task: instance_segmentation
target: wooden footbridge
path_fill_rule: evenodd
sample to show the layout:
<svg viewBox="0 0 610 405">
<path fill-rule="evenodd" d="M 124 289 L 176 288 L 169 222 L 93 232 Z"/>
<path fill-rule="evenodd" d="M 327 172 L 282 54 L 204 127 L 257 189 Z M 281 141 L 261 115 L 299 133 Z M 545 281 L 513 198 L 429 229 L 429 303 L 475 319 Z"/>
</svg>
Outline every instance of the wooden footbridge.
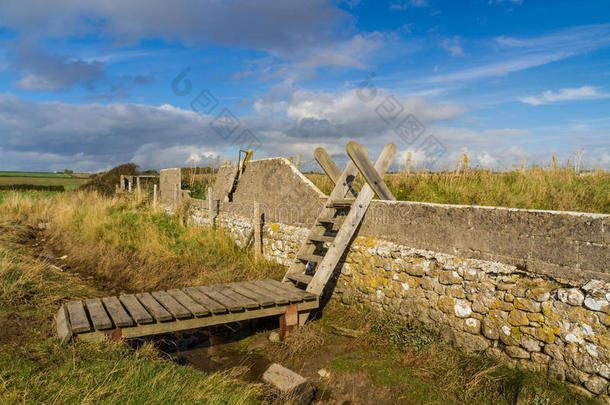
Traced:
<svg viewBox="0 0 610 405">
<path fill-rule="evenodd" d="M 319 308 L 320 298 L 340 259 L 355 233 L 374 195 L 379 195 L 382 199 L 395 200 L 382 179 L 397 151 L 393 144 L 387 144 L 374 166 L 369 161 L 364 147 L 351 141 L 346 148 L 350 161 L 344 171 L 340 171 L 327 153 L 321 148 L 316 149 L 314 156 L 335 185 L 306 239 L 302 244 L 283 280 L 279 281 L 270 279 L 174 289 L 68 302 L 60 307 L 56 319 L 57 335 L 64 344 L 74 337 L 87 341 L 99 341 L 105 339 L 134 338 L 181 331 L 271 316 L 280 316 L 280 328 L 282 336 L 305 322 L 311 312 Z M 358 194 L 351 186 L 358 172 L 362 174 L 366 182 Z"/>
</svg>

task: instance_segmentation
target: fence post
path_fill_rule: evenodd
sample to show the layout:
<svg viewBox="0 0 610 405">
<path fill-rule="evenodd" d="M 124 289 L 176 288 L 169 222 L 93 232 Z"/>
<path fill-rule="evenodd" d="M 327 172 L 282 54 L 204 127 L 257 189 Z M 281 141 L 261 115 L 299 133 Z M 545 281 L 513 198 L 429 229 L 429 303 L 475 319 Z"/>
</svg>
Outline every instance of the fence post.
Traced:
<svg viewBox="0 0 610 405">
<path fill-rule="evenodd" d="M 153 189 L 153 208 L 156 208 L 157 204 L 157 184 L 154 184 Z"/>
<path fill-rule="evenodd" d="M 208 209 L 209 218 L 210 226 L 214 226 L 214 212 L 213 195 L 213 191 L 212 187 L 208 187 L 207 191 Z"/>
<path fill-rule="evenodd" d="M 258 260 L 260 259 L 262 251 L 261 234 L 261 204 L 255 202 L 254 205 L 253 221 L 254 241 L 254 245 L 255 259 Z"/>
<path fill-rule="evenodd" d="M 136 177 L 136 185 L 137 183 L 136 188 L 138 193 L 140 193 L 141 189 L 140 184 L 140 177 Z"/>
<path fill-rule="evenodd" d="M 410 150 L 407 154 L 406 166 L 405 167 L 405 172 L 407 175 L 410 174 L 410 169 L 412 157 L 412 153 Z"/>
<path fill-rule="evenodd" d="M 296 166 L 298 170 L 300 170 L 301 162 L 301 154 L 297 154 L 296 159 Z"/>
<path fill-rule="evenodd" d="M 553 163 L 554 169 L 555 170 L 559 169 L 558 168 L 558 162 L 556 156 L 552 156 Z"/>
</svg>

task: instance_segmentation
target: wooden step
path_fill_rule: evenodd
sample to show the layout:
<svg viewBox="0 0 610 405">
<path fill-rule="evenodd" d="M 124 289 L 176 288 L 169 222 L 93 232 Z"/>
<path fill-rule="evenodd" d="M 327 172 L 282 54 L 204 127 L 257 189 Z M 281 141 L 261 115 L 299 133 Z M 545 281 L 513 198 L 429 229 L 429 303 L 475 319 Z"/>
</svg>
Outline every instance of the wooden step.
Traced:
<svg viewBox="0 0 610 405">
<path fill-rule="evenodd" d="M 327 205 L 328 208 L 349 207 L 354 203 L 355 199 L 354 198 L 351 198 L 347 199 L 341 199 L 333 200 L 328 202 Z"/>
<path fill-rule="evenodd" d="M 302 273 L 295 273 L 291 274 L 287 274 L 287 278 L 290 280 L 307 285 L 309 284 L 313 277 L 314 276 L 304 274 Z"/>
<path fill-rule="evenodd" d="M 337 216 L 337 217 L 330 218 L 332 217 L 323 217 L 318 219 L 318 222 L 325 224 L 342 224 L 344 221 L 346 217 L 344 216 Z"/>
<path fill-rule="evenodd" d="M 335 237 L 333 234 L 333 236 L 321 235 L 311 235 L 310 237 L 309 235 L 309 240 L 315 242 L 330 242 L 334 241 Z"/>
<path fill-rule="evenodd" d="M 313 262 L 320 263 L 322 260 L 324 256 L 316 254 L 303 254 L 297 256 L 297 259 L 306 262 Z"/>
</svg>

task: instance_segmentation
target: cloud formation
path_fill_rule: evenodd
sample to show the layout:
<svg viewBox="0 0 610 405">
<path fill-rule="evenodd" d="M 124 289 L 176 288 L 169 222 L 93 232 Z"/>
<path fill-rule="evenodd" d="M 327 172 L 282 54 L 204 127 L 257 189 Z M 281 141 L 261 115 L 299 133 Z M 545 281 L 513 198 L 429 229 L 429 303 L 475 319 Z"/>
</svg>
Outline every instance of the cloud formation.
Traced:
<svg viewBox="0 0 610 405">
<path fill-rule="evenodd" d="M 563 88 L 556 92 L 549 90 L 543 92 L 537 96 L 532 96 L 520 97 L 519 100 L 524 103 L 535 106 L 565 101 L 586 100 L 608 98 L 610 98 L 610 93 L 604 93 L 600 88 L 592 86 L 583 86 L 576 88 Z"/>
</svg>

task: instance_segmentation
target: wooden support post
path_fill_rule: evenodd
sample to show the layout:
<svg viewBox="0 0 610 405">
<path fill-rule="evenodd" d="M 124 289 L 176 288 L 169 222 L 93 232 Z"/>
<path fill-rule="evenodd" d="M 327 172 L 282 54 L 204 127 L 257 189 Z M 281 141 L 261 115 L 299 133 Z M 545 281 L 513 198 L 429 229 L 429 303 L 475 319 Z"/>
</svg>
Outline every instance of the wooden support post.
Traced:
<svg viewBox="0 0 610 405">
<path fill-rule="evenodd" d="M 141 190 L 140 179 L 140 177 L 136 177 L 136 185 L 137 183 L 136 187 L 138 194 Z"/>
<path fill-rule="evenodd" d="M 254 251 L 256 260 L 260 260 L 262 253 L 262 242 L 261 238 L 262 234 L 261 223 L 261 203 L 256 203 L 255 201 L 254 205 L 253 220 L 254 242 Z"/>
<path fill-rule="evenodd" d="M 381 177 L 380 172 L 383 175 L 387 169 L 387 166 L 383 171 L 383 172 L 376 170 L 368 158 L 366 149 L 362 146 L 352 141 L 347 144 L 346 149 L 347 153 L 350 158 L 356 165 L 358 169 L 374 192 L 383 200 L 390 200 L 395 201 L 396 199 L 391 192 Z"/>
<path fill-rule="evenodd" d="M 553 156 L 552 158 L 553 162 L 553 166 L 556 171 L 558 168 L 558 162 L 556 156 Z"/>
<path fill-rule="evenodd" d="M 405 174 L 410 174 L 410 169 L 412 157 L 412 153 L 410 150 L 407 154 L 407 157 L 405 169 Z"/>
<path fill-rule="evenodd" d="M 207 191 L 208 209 L 209 218 L 210 226 L 214 226 L 215 225 L 214 221 L 215 217 L 214 208 L 213 194 L 213 190 L 212 187 L 208 187 Z"/>
<path fill-rule="evenodd" d="M 523 155 L 522 160 L 521 170 L 523 173 L 526 169 L 526 157 L 524 156 Z"/>
<path fill-rule="evenodd" d="M 132 186 L 133 178 L 134 177 L 130 176 L 128 178 L 128 191 L 131 192 L 132 190 Z"/>
<path fill-rule="evenodd" d="M 157 204 L 157 186 L 158 185 L 154 184 L 153 189 L 153 208 L 156 208 Z"/>
<path fill-rule="evenodd" d="M 330 156 L 322 147 L 317 147 L 314 152 L 314 158 L 322 168 L 329 178 L 336 184 L 341 176 L 342 172 L 337 166 L 334 162 Z"/>
<path fill-rule="evenodd" d="M 298 326 L 299 322 L 298 305 L 296 304 L 290 304 L 286 306 L 286 313 L 280 317 L 280 339 L 283 340 L 290 335 L 291 332 Z"/>
<path fill-rule="evenodd" d="M 295 164 L 298 170 L 300 170 L 301 162 L 301 154 L 297 154 L 296 159 L 296 164 Z"/>
<path fill-rule="evenodd" d="M 466 153 L 464 153 L 464 174 L 468 174 L 468 157 Z"/>
</svg>

